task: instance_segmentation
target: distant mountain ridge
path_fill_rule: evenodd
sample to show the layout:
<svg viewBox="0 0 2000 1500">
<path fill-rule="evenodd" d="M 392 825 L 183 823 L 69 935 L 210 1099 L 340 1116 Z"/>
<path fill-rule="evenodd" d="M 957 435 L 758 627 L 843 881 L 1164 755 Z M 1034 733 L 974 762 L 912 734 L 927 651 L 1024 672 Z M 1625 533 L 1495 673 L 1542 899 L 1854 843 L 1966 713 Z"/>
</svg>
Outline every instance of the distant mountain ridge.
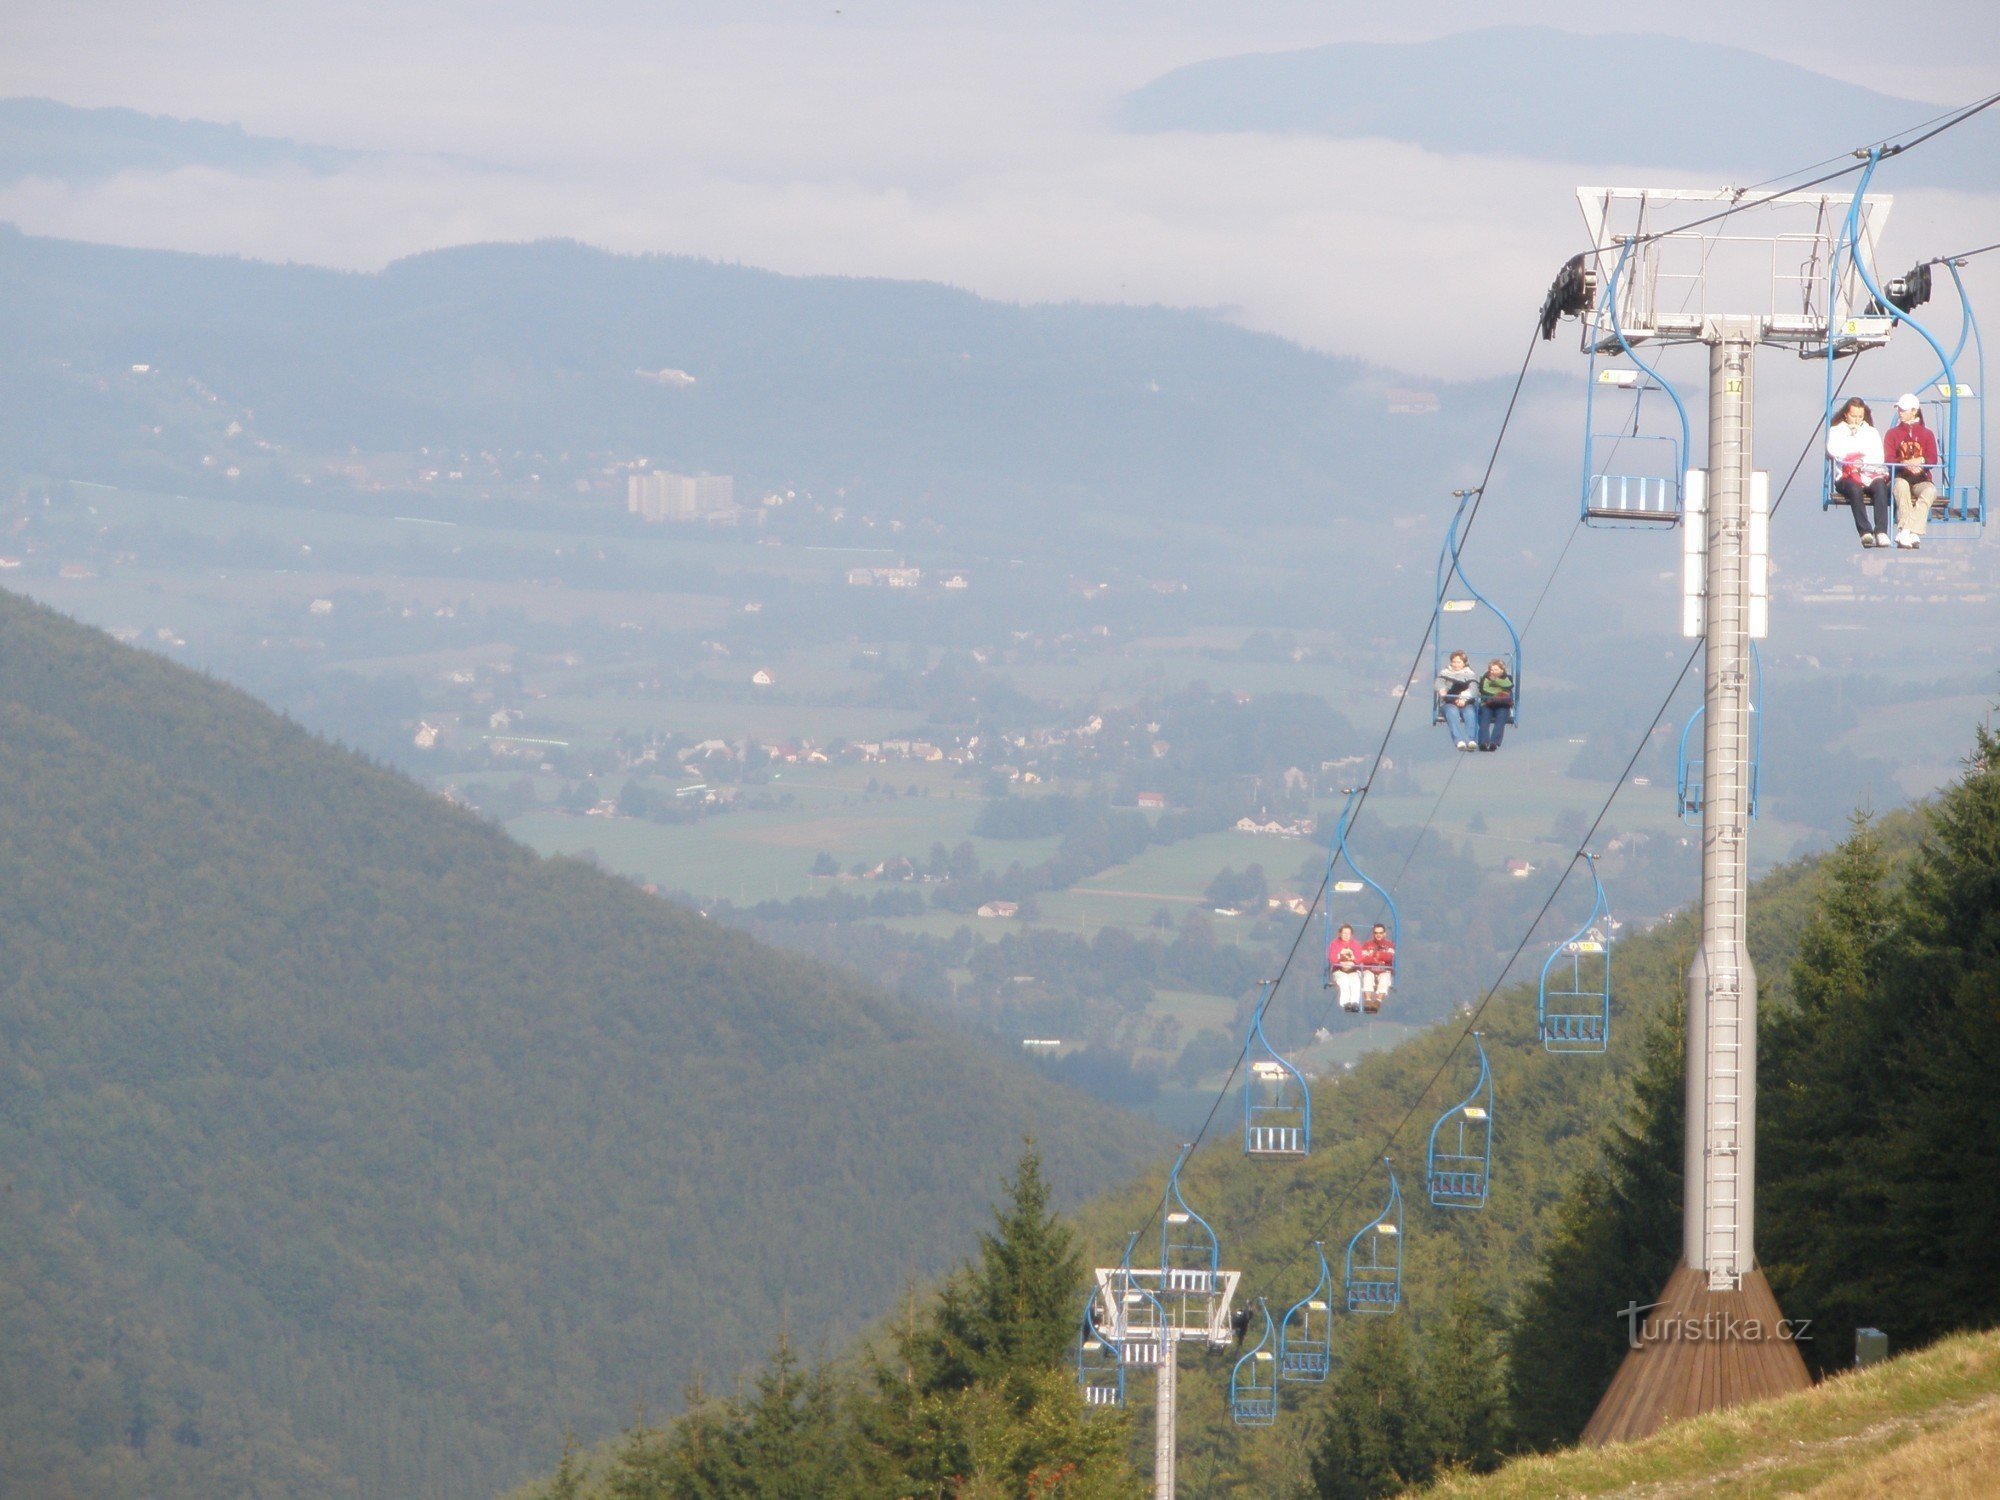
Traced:
<svg viewBox="0 0 2000 1500">
<path fill-rule="evenodd" d="M 79 386 L 74 378 L 145 362 L 256 407 L 261 431 L 285 443 L 408 452 L 421 444 L 669 455 L 684 469 L 736 474 L 741 485 L 855 486 L 902 499 L 931 492 L 963 518 L 994 509 L 1067 518 L 1083 502 L 1129 513 L 1203 516 L 1270 505 L 1335 504 L 1333 480 L 1352 471 L 1353 428 L 1409 379 L 1179 309 L 1081 305 L 1013 306 L 936 284 L 788 275 L 684 258 L 616 255 L 571 242 L 468 246 L 417 255 L 373 275 L 66 242 L 0 229 L 0 383 L 12 380 L 20 399 L 0 405 L 0 433 L 27 466 L 82 474 L 131 449 L 136 414 Z M 1410 483 L 1441 488 L 1459 436 L 1483 430 L 1505 394 L 1491 382 L 1448 387 L 1408 462 Z M 690 373 L 694 384 L 639 378 L 665 366 Z M 43 420 L 28 408 L 58 399 L 68 410 Z"/>
<path fill-rule="evenodd" d="M 168 172 L 195 166 L 254 175 L 287 170 L 323 175 L 368 161 L 370 154 L 249 133 L 241 125 L 157 115 L 120 107 L 82 108 L 44 97 L 0 98 L 0 184 L 37 176 L 74 184 L 98 181 L 126 172 Z"/>
<path fill-rule="evenodd" d="M 1898 98 L 1738 48 L 1659 35 L 1579 35 L 1547 27 L 1496 26 L 1417 43 L 1341 43 L 1308 49 L 1210 59 L 1175 69 L 1122 98 L 1114 118 L 1129 130 L 1296 133 L 1403 141 L 1437 152 L 1509 156 L 1595 166 L 1705 171 L 1739 183 L 1799 168 L 1947 113 L 1939 105 Z M 1916 151 L 1887 175 L 1902 185 L 2000 188 L 2000 151 L 1993 128 L 1982 123 Z"/>
<path fill-rule="evenodd" d="M 0 1493 L 177 1499 L 268 1490 L 294 1496 L 477 1496 L 502 1487 L 559 1449 L 564 1425 L 600 1431 L 640 1400 L 666 1407 L 698 1365 L 724 1377 L 788 1325 L 803 1345 L 837 1337 L 887 1310 L 899 1286 L 969 1251 L 995 1183 L 1032 1132 L 1066 1196 L 1120 1177 L 1155 1143 L 1151 1128 L 1073 1095 L 890 1000 L 572 862 L 539 860 L 488 825 L 303 732 L 233 691 L 17 600 L 0 599 L 0 1129 Z"/>
</svg>

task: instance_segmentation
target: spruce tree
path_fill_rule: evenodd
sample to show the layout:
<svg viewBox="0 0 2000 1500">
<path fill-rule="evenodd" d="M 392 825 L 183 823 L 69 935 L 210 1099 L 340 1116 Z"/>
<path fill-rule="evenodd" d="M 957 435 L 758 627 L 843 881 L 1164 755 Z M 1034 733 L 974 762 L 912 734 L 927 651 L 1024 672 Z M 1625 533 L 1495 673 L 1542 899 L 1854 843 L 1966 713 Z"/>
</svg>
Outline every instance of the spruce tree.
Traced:
<svg viewBox="0 0 2000 1500">
<path fill-rule="evenodd" d="M 1409 1338 L 1403 1318 L 1376 1318 L 1356 1341 L 1352 1357 L 1336 1379 L 1311 1468 L 1316 1495 L 1323 1500 L 1378 1500 L 1427 1481 L 1435 1468 L 1436 1437 L 1425 1392 L 1412 1363 Z"/>
<path fill-rule="evenodd" d="M 1879 841 L 1866 814 L 1855 815 L 1850 835 L 1823 863 L 1824 878 L 1791 967 L 1792 1008 L 1767 1010 L 1761 1030 L 1758 1237 L 1761 1262 L 1787 1315 L 1812 1319 L 1817 1334 L 1799 1345 L 1808 1361 L 1823 1370 L 1844 1363 L 1854 1327 L 1881 1315 L 1898 1259 L 1886 1192 L 1883 1125 L 1899 1108 L 1902 1047 L 1910 1009 L 1884 990 L 1892 972 L 1908 972 L 1908 947 Z"/>
<path fill-rule="evenodd" d="M 2000 1075 L 2000 737 L 1981 727 L 1966 774 L 1938 799 L 1910 874 L 1905 909 L 1907 941 L 1883 983 L 1884 1012 L 1900 1035 L 1897 1108 L 1885 1119 L 1882 1167 L 1896 1258 L 1876 1320 L 1909 1342 L 2000 1320 L 2000 1192 L 1995 1186 L 1994 1163 L 2000 1160 L 2000 1121 L 1993 1102 Z"/>
<path fill-rule="evenodd" d="M 1442 1316 L 1426 1334 L 1423 1366 L 1438 1464 L 1484 1472 L 1498 1465 L 1504 1427 L 1504 1392 L 1500 1374 L 1500 1358 L 1492 1317 L 1486 1306 L 1469 1291 L 1461 1288 L 1449 1300 Z"/>
<path fill-rule="evenodd" d="M 1558 1212 L 1556 1230 L 1538 1271 L 1519 1298 L 1506 1338 L 1509 1421 L 1519 1442 L 1536 1449 L 1565 1445 L 1578 1437 L 1627 1352 L 1626 1322 L 1618 1315 L 1628 1304 L 1651 1304 L 1678 1261 L 1680 1247 L 1684 1097 L 1684 997 L 1677 986 L 1644 1037 L 1625 1118 L 1610 1131 L 1600 1159 L 1585 1159 Z"/>
</svg>

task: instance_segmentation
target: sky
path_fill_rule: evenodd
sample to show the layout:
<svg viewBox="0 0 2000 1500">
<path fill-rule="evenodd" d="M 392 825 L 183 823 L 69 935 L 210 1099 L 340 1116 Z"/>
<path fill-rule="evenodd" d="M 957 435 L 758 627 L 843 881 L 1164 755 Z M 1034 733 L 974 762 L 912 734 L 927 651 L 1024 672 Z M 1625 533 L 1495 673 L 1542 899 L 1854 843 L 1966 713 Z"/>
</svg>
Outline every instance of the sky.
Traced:
<svg viewBox="0 0 2000 1500">
<path fill-rule="evenodd" d="M 1881 5 L 1693 2 L 1643 18 L 1529 0 L 1402 7 L 1202 0 L 840 0 L 834 4 L 491 0 L 254 4 L 229 0 L 10 0 L 0 23 L 0 92 L 243 124 L 250 131 L 377 153 L 334 175 L 254 178 L 197 169 L 79 186 L 37 180 L 0 187 L 0 218 L 41 234 L 366 269 L 423 249 L 480 240 L 566 236 L 619 251 L 693 254 L 785 271 L 933 279 L 1004 299 L 1153 302 L 1212 309 L 1245 325 L 1412 373 L 1464 378 L 1512 369 L 1524 320 L 1559 261 L 1581 245 L 1574 186 L 1601 168 L 1432 154 L 1405 144 L 1262 136 L 1127 135 L 1109 122 L 1117 98 L 1173 67 L 1211 57 L 1353 40 L 1406 41 L 1501 23 L 1658 30 L 1745 47 L 1897 95 L 1949 106 L 2000 88 L 2000 35 L 1983 0 L 1944 0 L 1915 11 L 1895 42 L 1879 42 Z M 1975 233 L 2000 221 L 2000 204 L 1933 192 L 1898 203 L 1899 227 L 1913 236 Z M 1632 109 L 1702 106 L 1683 81 L 1637 80 L 1609 91 Z M 1829 151 L 1849 145 L 1829 120 Z"/>
</svg>

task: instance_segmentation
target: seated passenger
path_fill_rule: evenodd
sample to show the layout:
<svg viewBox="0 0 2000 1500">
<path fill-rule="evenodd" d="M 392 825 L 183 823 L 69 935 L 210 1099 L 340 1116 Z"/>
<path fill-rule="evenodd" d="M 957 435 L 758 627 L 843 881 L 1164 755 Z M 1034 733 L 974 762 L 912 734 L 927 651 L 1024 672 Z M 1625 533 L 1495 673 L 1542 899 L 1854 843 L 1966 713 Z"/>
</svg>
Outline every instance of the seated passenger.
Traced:
<svg viewBox="0 0 2000 1500">
<path fill-rule="evenodd" d="M 1458 751 L 1474 751 L 1477 747 L 1474 719 L 1477 694 L 1478 674 L 1471 669 L 1466 652 L 1452 651 L 1446 666 L 1435 678 L 1435 690 L 1441 719 L 1450 727 Z"/>
<path fill-rule="evenodd" d="M 1835 468 L 1834 494 L 1850 506 L 1862 547 L 1888 547 L 1892 541 L 1887 528 L 1890 494 L 1882 437 L 1872 425 L 1872 414 L 1866 403 L 1857 397 L 1846 400 L 1829 431 L 1826 451 Z"/>
<path fill-rule="evenodd" d="M 1491 752 L 1499 750 L 1514 701 L 1514 682 L 1503 659 L 1494 658 L 1478 682 L 1479 701 L 1476 713 L 1478 750 Z"/>
<path fill-rule="evenodd" d="M 1373 926 L 1371 937 L 1361 948 L 1359 958 L 1363 970 L 1362 989 L 1364 1008 L 1370 1014 L 1379 1013 L 1392 985 L 1396 950 L 1384 924 L 1378 923 Z"/>
<path fill-rule="evenodd" d="M 1917 395 L 1908 392 L 1898 399 L 1898 423 L 1883 434 L 1884 458 L 1893 458 L 1895 466 L 1891 474 L 1897 521 L 1895 543 L 1898 548 L 1919 548 L 1938 495 L 1931 468 L 1939 462 L 1936 437 L 1924 423 Z"/>
<path fill-rule="evenodd" d="M 1361 945 L 1356 943 L 1352 926 L 1342 925 L 1327 951 L 1328 974 L 1336 991 L 1337 1002 L 1344 1011 L 1359 1012 L 1362 1007 Z"/>
</svg>

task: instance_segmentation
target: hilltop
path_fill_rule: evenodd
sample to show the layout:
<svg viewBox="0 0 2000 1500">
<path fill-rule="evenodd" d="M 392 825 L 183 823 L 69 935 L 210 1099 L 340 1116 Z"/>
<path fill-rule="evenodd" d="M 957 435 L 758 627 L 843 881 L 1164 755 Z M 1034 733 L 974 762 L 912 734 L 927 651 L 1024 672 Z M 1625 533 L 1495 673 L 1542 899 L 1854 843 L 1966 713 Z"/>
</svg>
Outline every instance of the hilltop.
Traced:
<svg viewBox="0 0 2000 1500">
<path fill-rule="evenodd" d="M 1062 1197 L 1122 1176 L 1153 1143 L 1146 1129 L 1064 1091 L 853 980 L 775 952 L 574 861 L 539 859 L 472 815 L 308 734 L 231 690 L 10 597 L 0 597 L 0 944 L 0 1161 L 0 1490 L 51 1496 L 204 1496 L 262 1486 L 296 1496 L 480 1495 L 512 1480 L 571 1426 L 588 1436 L 644 1402 L 659 1410 L 696 1368 L 733 1369 L 788 1324 L 805 1343 L 839 1339 L 886 1310 L 904 1281 L 933 1274 L 968 1249 L 992 1183 L 1032 1131 Z"/>
<path fill-rule="evenodd" d="M 1663 1500 L 1686 1496 L 1795 1495 L 1823 1499 L 1889 1495 L 1901 1500 L 1957 1500 L 2000 1492 L 2000 1331 L 1956 1335 L 1870 1368 L 1833 1378 L 1806 1392 L 1691 1420 L 1643 1442 L 1597 1450 L 1574 1450 L 1516 1460 L 1490 1476 L 1449 1479 L 1419 1492 L 1436 1500 L 1518 1500 L 1640 1493 Z"/>
</svg>

